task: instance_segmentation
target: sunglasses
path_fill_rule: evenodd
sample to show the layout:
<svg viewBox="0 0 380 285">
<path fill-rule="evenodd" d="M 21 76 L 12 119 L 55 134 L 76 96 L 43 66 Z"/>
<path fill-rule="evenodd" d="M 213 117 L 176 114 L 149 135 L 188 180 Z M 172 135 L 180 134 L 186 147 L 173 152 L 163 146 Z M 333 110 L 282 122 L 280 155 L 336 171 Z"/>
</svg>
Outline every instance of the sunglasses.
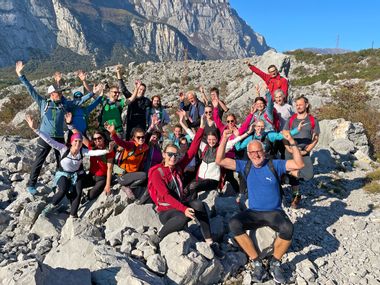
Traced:
<svg viewBox="0 0 380 285">
<path fill-rule="evenodd" d="M 208 114 L 212 114 L 212 111 L 206 111 L 203 113 Z"/>
<path fill-rule="evenodd" d="M 169 158 L 172 158 L 174 155 L 174 158 L 176 158 L 180 155 L 178 153 L 168 152 L 165 153 L 167 154 Z"/>
<path fill-rule="evenodd" d="M 113 93 L 116 95 L 118 95 L 122 92 L 117 91 L 113 91 Z"/>
<path fill-rule="evenodd" d="M 234 120 L 227 120 L 227 123 L 234 123 L 236 121 Z"/>
<path fill-rule="evenodd" d="M 94 141 L 101 140 L 104 138 L 100 136 L 98 137 L 93 137 L 93 139 Z"/>
<path fill-rule="evenodd" d="M 145 136 L 135 136 L 136 139 L 145 139 Z"/>
</svg>

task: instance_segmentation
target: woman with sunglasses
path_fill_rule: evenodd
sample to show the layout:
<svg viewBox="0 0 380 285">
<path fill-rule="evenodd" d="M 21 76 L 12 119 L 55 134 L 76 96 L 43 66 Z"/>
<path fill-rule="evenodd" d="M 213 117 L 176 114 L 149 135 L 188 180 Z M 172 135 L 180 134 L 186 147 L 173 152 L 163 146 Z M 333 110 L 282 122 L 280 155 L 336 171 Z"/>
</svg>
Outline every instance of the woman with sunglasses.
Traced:
<svg viewBox="0 0 380 285">
<path fill-rule="evenodd" d="M 90 157 L 90 168 L 89 173 L 85 175 L 83 188 L 92 187 L 87 193 L 84 197 L 81 202 L 82 204 L 87 201 L 95 199 L 104 191 L 107 195 L 111 195 L 111 182 L 112 178 L 113 162 L 115 157 L 115 153 L 113 150 L 106 154 L 102 156 Z M 92 136 L 92 140 L 90 141 L 86 139 L 83 140 L 83 144 L 87 146 L 89 150 L 97 150 L 106 149 L 109 143 L 109 142 L 104 132 L 100 131 L 95 131 Z M 109 149 L 113 149 L 113 144 L 109 144 Z"/>
<path fill-rule="evenodd" d="M 145 142 L 145 132 L 139 128 L 132 129 L 132 139 L 129 141 L 122 140 L 117 134 L 114 126 L 109 124 L 105 124 L 105 127 L 111 136 L 112 140 L 123 149 L 118 159 L 118 166 L 116 167 L 118 170 L 118 181 L 122 186 L 122 190 L 126 193 L 128 200 L 132 201 L 137 200 L 134 191 L 141 186 L 145 186 L 147 178 L 147 174 L 143 171 L 144 167 L 144 162 L 150 147 Z M 142 203 L 142 198 L 148 197 L 144 194 L 137 203 Z"/>
<path fill-rule="evenodd" d="M 204 130 L 203 120 L 201 120 L 201 124 L 186 154 L 179 160 L 179 150 L 177 146 L 170 143 L 164 148 L 163 155 L 164 159 L 162 163 L 150 169 L 148 174 L 149 180 L 148 187 L 150 196 L 155 204 L 160 220 L 163 225 L 158 234 L 161 239 L 173 232 L 183 230 L 190 220 L 194 220 L 200 225 L 203 236 L 206 241 L 217 256 L 222 256 L 217 243 L 214 243 L 211 237 L 210 223 L 205 206 L 200 200 L 191 200 L 188 194 L 188 190 L 183 186 L 183 171 L 196 154 L 200 145 Z"/>
<path fill-rule="evenodd" d="M 89 150 L 83 147 L 83 136 L 79 133 L 74 133 L 71 137 L 70 144 L 66 145 L 58 142 L 53 139 L 47 134 L 36 129 L 34 125 L 34 122 L 30 115 L 26 115 L 26 120 L 30 128 L 49 145 L 60 152 L 61 157 L 58 170 L 55 175 L 55 183 L 58 187 L 58 192 L 53 197 L 52 203 L 48 204 L 42 212 L 42 215 L 46 215 L 55 209 L 65 196 L 70 200 L 71 205 L 70 216 L 76 218 L 82 192 L 85 173 L 83 167 L 83 156 L 101 156 L 111 152 L 107 149 Z"/>
<path fill-rule="evenodd" d="M 205 108 L 205 113 L 204 111 L 205 117 L 205 128 L 204 135 L 202 139 L 203 143 L 207 143 L 207 134 L 212 133 L 216 133 L 218 139 L 219 141 L 220 136 L 220 132 L 213 119 L 213 107 L 209 105 L 208 104 Z"/>
<path fill-rule="evenodd" d="M 228 114 L 226 120 L 228 124 L 224 125 L 219 116 L 218 107 L 218 100 L 214 99 L 212 100 L 213 108 L 213 119 L 221 134 L 227 129 L 234 134 L 229 137 L 229 141 L 235 139 L 235 134 L 241 134 L 248 129 L 253 114 L 249 114 L 238 130 L 237 125 L 236 116 L 233 114 Z M 234 176 L 234 172 L 230 170 L 222 168 L 225 175 L 224 176 L 225 181 L 228 181 L 236 192 L 238 193 L 240 188 L 238 183 Z M 226 153 L 226 157 L 234 159 L 235 157 L 235 150 L 236 149 L 232 148 Z"/>
</svg>

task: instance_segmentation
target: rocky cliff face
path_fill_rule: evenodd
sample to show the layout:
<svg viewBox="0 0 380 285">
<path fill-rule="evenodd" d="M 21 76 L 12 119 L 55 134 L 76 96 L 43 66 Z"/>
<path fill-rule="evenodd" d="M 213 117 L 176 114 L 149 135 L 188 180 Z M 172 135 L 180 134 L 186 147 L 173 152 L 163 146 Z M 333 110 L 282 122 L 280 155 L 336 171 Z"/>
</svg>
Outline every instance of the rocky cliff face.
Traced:
<svg viewBox="0 0 380 285">
<path fill-rule="evenodd" d="M 67 48 L 80 55 L 94 54 L 95 59 L 102 60 L 109 58 L 115 55 L 135 59 L 170 60 L 184 59 L 186 47 L 189 58 L 198 59 L 221 59 L 247 57 L 256 54 L 261 54 L 269 49 L 263 37 L 252 30 L 237 14 L 230 6 L 227 0 L 209 0 L 205 1 L 185 0 L 151 0 L 147 1 L 123 0 L 96 1 L 82 0 L 22 0 L 18 1 L 4 0 L 0 2 L 0 35 L 3 40 L 0 44 L 1 57 L 0 66 L 12 65 L 16 59 L 27 59 L 33 56 L 49 55 L 58 46 Z"/>
</svg>

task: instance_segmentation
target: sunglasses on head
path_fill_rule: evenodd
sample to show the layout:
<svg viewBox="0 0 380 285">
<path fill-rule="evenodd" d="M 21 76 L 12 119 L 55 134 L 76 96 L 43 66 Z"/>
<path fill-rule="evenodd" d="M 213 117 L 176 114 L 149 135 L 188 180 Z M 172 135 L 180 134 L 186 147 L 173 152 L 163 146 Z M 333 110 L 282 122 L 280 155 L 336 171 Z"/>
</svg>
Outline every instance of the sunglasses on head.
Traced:
<svg viewBox="0 0 380 285">
<path fill-rule="evenodd" d="M 170 152 L 166 152 L 166 153 L 168 156 L 170 158 L 174 156 L 174 158 L 176 158 L 180 155 L 178 153 Z"/>
</svg>

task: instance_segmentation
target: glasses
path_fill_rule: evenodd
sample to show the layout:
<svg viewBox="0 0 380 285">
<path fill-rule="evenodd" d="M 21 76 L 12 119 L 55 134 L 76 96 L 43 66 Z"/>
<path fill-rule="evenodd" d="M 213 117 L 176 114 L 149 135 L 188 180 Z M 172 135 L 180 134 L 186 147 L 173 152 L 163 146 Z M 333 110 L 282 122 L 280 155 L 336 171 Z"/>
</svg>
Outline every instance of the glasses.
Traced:
<svg viewBox="0 0 380 285">
<path fill-rule="evenodd" d="M 180 155 L 178 153 L 168 152 L 165 153 L 167 154 L 169 158 L 173 158 L 172 157 L 176 158 Z"/>
<path fill-rule="evenodd" d="M 94 142 L 95 141 L 101 140 L 104 138 L 100 136 L 98 137 L 93 137 Z"/>
<path fill-rule="evenodd" d="M 145 136 L 135 136 L 136 139 L 145 139 Z"/>
<path fill-rule="evenodd" d="M 253 151 L 247 151 L 247 153 L 251 155 L 256 153 L 257 154 L 262 153 L 263 152 L 262 148 L 261 150 Z"/>
<path fill-rule="evenodd" d="M 117 91 L 113 91 L 113 93 L 116 95 L 118 95 L 122 92 Z"/>
<path fill-rule="evenodd" d="M 227 120 L 227 123 L 234 123 L 236 121 L 234 120 Z"/>
<path fill-rule="evenodd" d="M 203 113 L 208 114 L 212 114 L 212 111 L 206 111 Z"/>
</svg>

